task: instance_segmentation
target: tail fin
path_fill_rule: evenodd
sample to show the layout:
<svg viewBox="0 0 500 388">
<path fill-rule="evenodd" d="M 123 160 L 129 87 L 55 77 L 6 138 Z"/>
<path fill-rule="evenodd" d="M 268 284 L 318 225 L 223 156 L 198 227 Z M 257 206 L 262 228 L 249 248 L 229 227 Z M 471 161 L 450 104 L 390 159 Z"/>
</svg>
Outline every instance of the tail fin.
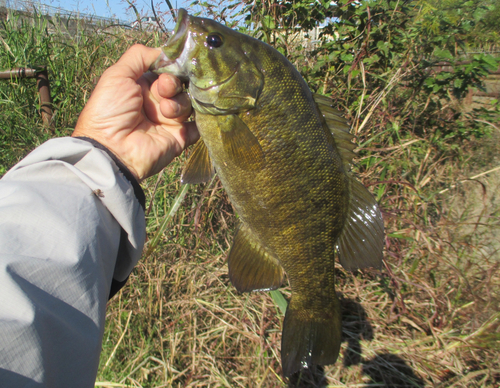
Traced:
<svg viewBox="0 0 500 388">
<path fill-rule="evenodd" d="M 285 315 L 282 338 L 281 352 L 283 372 L 286 377 L 290 377 L 294 373 L 313 364 L 318 365 L 326 365 L 335 363 L 339 353 L 342 333 L 340 303 L 335 296 L 335 300 L 330 310 L 312 311 L 313 310 L 294 309 L 292 300 Z"/>
</svg>

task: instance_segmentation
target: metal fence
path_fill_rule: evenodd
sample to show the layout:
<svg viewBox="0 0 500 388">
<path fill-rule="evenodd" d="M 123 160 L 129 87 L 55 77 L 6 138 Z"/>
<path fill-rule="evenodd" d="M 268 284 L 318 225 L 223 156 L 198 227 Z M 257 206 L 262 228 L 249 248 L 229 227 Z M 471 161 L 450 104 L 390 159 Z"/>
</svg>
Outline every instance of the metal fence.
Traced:
<svg viewBox="0 0 500 388">
<path fill-rule="evenodd" d="M 58 7 L 50 6 L 37 1 L 9 0 L 0 0 L 0 7 L 4 7 L 8 9 L 30 13 L 35 11 L 42 15 L 63 17 L 68 18 L 76 18 L 85 20 L 89 22 L 103 24 L 126 24 L 129 22 L 115 18 L 110 18 L 93 15 L 76 11 L 71 11 Z"/>
</svg>

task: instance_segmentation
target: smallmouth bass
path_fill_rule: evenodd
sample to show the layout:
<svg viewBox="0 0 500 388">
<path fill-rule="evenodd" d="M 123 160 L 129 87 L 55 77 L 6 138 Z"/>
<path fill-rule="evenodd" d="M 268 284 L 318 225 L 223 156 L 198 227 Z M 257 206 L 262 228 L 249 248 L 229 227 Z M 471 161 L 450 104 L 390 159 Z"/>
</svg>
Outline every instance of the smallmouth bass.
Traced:
<svg viewBox="0 0 500 388">
<path fill-rule="evenodd" d="M 201 138 L 195 146 L 182 175 L 182 183 L 199 183 L 208 181 L 217 172 L 242 222 L 236 233 L 228 258 L 228 269 L 231 282 L 241 292 L 276 289 L 283 283 L 286 272 L 293 292 L 284 318 L 281 349 L 283 373 L 288 376 L 312 364 L 325 365 L 334 363 L 338 356 L 342 334 L 340 304 L 335 291 L 334 251 L 338 252 L 341 264 L 348 270 L 372 266 L 379 267 L 382 259 L 383 239 L 383 221 L 376 200 L 350 173 L 354 145 L 346 122 L 334 108 L 328 98 L 313 94 L 294 66 L 274 48 L 258 40 L 230 29 L 212 20 L 190 16 L 181 8 L 174 33 L 151 69 L 157 73 L 170 73 L 189 83 L 189 93 Z"/>
</svg>

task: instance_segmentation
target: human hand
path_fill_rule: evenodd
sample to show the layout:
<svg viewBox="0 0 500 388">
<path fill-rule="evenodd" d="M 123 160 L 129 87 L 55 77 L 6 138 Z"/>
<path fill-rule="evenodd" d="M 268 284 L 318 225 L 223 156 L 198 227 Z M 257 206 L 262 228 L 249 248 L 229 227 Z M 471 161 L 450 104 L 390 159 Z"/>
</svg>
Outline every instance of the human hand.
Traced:
<svg viewBox="0 0 500 388">
<path fill-rule="evenodd" d="M 181 93 L 182 86 L 178 78 L 164 73 L 159 76 L 146 72 L 162 51 L 136 44 L 126 51 L 116 64 L 110 67 L 103 73 L 90 98 L 81 113 L 72 137 L 83 136 L 94 139 L 112 151 L 129 169 L 136 178 L 140 181 L 159 172 L 188 146 L 195 143 L 199 137 L 195 122 L 185 122 L 191 114 L 192 109 L 187 93 Z"/>
</svg>

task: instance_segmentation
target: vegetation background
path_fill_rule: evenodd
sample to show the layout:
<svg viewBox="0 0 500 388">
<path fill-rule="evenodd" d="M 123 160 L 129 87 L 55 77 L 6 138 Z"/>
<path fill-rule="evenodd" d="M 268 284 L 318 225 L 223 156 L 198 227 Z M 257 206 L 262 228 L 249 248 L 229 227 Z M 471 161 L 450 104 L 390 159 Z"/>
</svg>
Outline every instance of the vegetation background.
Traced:
<svg viewBox="0 0 500 388">
<path fill-rule="evenodd" d="M 143 185 L 148 199 L 147 215 L 149 240 L 142 259 L 124 289 L 110 301 L 97 387 L 498 387 L 500 383 L 500 221 L 499 103 L 493 96 L 500 91 L 498 75 L 499 64 L 500 0 L 388 1 L 242 1 L 223 0 L 219 3 L 196 1 L 185 6 L 272 44 L 295 64 L 314 91 L 331 97 L 350 121 L 359 146 L 356 168 L 359 178 L 372 190 L 382 208 L 387 235 L 384 268 L 350 273 L 337 266 L 338 292 L 342 300 L 344 342 L 336 365 L 312 369 L 287 381 L 282 378 L 279 357 L 283 302 L 277 296 L 289 296 L 289 287 L 283 287 L 274 298 L 268 293 L 238 294 L 229 282 L 224 258 L 231 244 L 236 218 L 218 178 L 205 185 L 181 188 L 179 178 L 184 156 Z M 53 17 L 0 12 L 0 68 L 48 66 L 54 112 L 52 127 L 43 126 L 34 79 L 13 79 L 0 83 L 0 176 L 31 150 L 51 137 L 69 135 L 100 74 L 134 42 L 159 47 L 168 37 L 160 30 L 135 30 L 119 26 L 91 27 L 82 24 L 75 34 L 68 34 L 69 22 Z"/>
</svg>

